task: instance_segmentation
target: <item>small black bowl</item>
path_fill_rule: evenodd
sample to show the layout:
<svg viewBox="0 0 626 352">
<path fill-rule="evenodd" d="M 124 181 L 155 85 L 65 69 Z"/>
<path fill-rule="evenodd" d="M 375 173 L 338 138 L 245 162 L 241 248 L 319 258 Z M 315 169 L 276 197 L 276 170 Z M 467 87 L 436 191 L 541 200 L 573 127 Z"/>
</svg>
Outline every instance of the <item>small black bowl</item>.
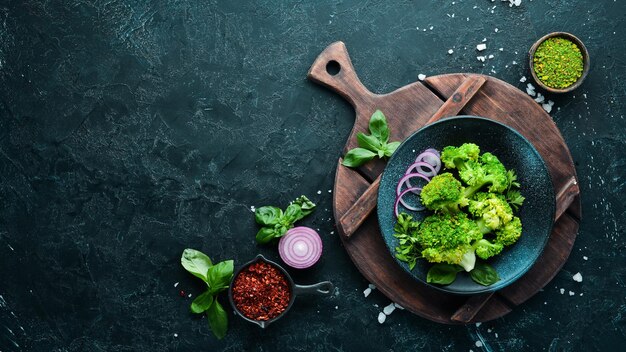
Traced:
<svg viewBox="0 0 626 352">
<path fill-rule="evenodd" d="M 231 281 L 228 294 L 231 305 L 238 316 L 249 322 L 257 325 L 263 328 L 283 317 L 293 305 L 296 296 L 302 294 L 313 294 L 325 296 L 329 296 L 333 294 L 334 290 L 334 286 L 331 282 L 327 281 L 322 282 L 311 285 L 296 285 L 293 280 L 286 270 L 278 264 L 265 258 L 263 255 L 259 254 L 252 260 L 242 265 L 234 274 Z M 232 289 L 235 280 L 241 271 L 251 265 L 258 262 L 263 262 L 273 266 L 279 270 L 285 277 L 291 290 L 290 300 L 285 310 L 279 315 L 271 319 L 263 321 L 250 319 L 240 312 L 234 302 Z"/>
<path fill-rule="evenodd" d="M 401 144 L 390 159 L 382 175 L 379 188 L 377 208 L 379 224 L 384 241 L 396 262 L 414 278 L 429 286 L 450 293 L 468 295 L 498 290 L 512 283 L 529 270 L 541 253 L 550 236 L 554 219 L 556 200 L 551 178 L 543 160 L 531 143 L 514 129 L 489 119 L 472 116 L 459 116 L 445 119 L 427 126 L 414 133 Z M 501 280 L 490 286 L 483 286 L 471 280 L 470 276 L 464 272 L 458 274 L 456 280 L 448 286 L 431 285 L 426 282 L 427 273 L 432 264 L 420 258 L 414 269 L 410 270 L 408 265 L 395 257 L 395 249 L 398 245 L 398 240 L 393 236 L 395 223 L 394 206 L 396 195 L 396 185 L 406 169 L 420 152 L 429 148 L 441 149 L 450 145 L 458 146 L 467 142 L 475 143 L 481 148 L 481 152 L 491 152 L 498 157 L 507 169 L 514 169 L 521 184 L 521 192 L 526 198 L 517 215 L 521 220 L 523 229 L 521 238 L 514 244 L 505 248 L 502 253 L 487 262 L 497 270 Z M 420 221 L 432 212 L 410 212 Z"/>
</svg>

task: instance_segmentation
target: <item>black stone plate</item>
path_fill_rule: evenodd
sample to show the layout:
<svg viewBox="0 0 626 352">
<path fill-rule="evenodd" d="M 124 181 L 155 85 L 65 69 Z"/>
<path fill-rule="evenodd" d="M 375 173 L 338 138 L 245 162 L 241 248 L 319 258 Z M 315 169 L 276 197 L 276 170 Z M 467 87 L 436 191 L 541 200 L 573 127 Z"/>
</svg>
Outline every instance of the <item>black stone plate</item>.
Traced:
<svg viewBox="0 0 626 352">
<path fill-rule="evenodd" d="M 399 265 L 418 281 L 446 292 L 458 294 L 474 294 L 498 290 L 510 284 L 526 273 L 540 255 L 551 233 L 555 212 L 555 195 L 549 172 L 542 158 L 529 141 L 512 128 L 502 124 L 485 118 L 472 116 L 451 117 L 429 125 L 417 131 L 404 141 L 390 159 L 382 175 L 378 196 L 377 211 L 381 233 L 390 252 Z M 507 169 L 514 169 L 517 173 L 522 195 L 526 197 L 524 204 L 516 215 L 521 218 L 523 230 L 521 238 L 513 245 L 508 247 L 499 255 L 487 262 L 496 269 L 500 277 L 500 281 L 488 287 L 475 283 L 466 272 L 461 272 L 453 283 L 447 286 L 433 285 L 426 283 L 427 270 L 433 265 L 420 259 L 412 272 L 406 263 L 400 261 L 395 258 L 395 249 L 398 241 L 393 235 L 393 228 L 396 221 L 393 209 L 396 196 L 395 192 L 398 181 L 419 153 L 429 148 L 441 149 L 450 145 L 458 146 L 467 142 L 475 143 L 481 147 L 481 153 L 489 151 L 497 156 Z M 419 221 L 431 214 L 429 211 L 417 212 L 406 211 Z M 420 181 L 411 179 L 417 185 Z"/>
</svg>

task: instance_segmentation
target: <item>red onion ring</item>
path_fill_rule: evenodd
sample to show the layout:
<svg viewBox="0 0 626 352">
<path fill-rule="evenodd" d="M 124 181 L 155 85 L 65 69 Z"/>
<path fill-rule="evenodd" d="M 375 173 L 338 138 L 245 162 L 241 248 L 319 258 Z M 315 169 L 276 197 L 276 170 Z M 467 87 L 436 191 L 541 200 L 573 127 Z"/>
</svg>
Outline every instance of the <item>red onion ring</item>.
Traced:
<svg viewBox="0 0 626 352">
<path fill-rule="evenodd" d="M 394 213 L 397 218 L 399 214 L 398 207 L 400 203 L 406 208 L 410 210 L 416 211 L 420 211 L 424 209 L 424 207 L 415 207 L 407 205 L 402 199 L 403 196 L 409 192 L 416 192 L 417 195 L 421 192 L 421 188 L 417 187 L 413 187 L 405 190 L 398 196 L 397 197 L 394 206 Z"/>
<path fill-rule="evenodd" d="M 420 154 L 419 154 L 415 160 L 417 162 L 421 161 L 425 162 L 434 167 L 435 171 L 435 174 L 438 173 L 441 167 L 441 161 L 438 155 L 430 151 L 426 151 Z M 428 175 L 424 173 L 427 177 L 431 175 Z"/>
<path fill-rule="evenodd" d="M 432 153 L 436 155 L 439 160 L 441 156 L 439 151 L 433 148 L 429 148 L 424 151 L 424 152 L 428 152 Z"/>
<path fill-rule="evenodd" d="M 287 231 L 284 236 L 280 239 L 278 246 L 280 256 L 285 263 L 291 267 L 301 269 L 310 267 L 316 263 L 321 256 L 323 247 L 321 238 L 317 232 L 311 228 L 299 226 L 301 227 L 295 227 Z"/>
<path fill-rule="evenodd" d="M 417 161 L 410 165 L 408 169 L 406 170 L 405 175 L 411 173 L 412 169 L 416 169 L 416 172 L 421 174 L 427 177 L 431 177 L 436 176 L 437 172 L 434 167 L 434 166 L 426 162 L 421 161 Z M 420 168 L 425 167 L 429 169 L 430 170 L 425 172 Z M 411 186 L 408 182 L 407 185 L 408 187 L 412 187 Z"/>
</svg>

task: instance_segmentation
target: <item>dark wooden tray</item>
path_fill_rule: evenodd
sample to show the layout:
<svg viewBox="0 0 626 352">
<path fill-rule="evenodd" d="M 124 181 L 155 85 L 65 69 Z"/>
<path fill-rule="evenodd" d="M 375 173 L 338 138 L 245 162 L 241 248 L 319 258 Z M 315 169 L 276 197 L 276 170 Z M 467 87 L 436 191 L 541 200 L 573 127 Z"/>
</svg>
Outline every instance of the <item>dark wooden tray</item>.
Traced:
<svg viewBox="0 0 626 352">
<path fill-rule="evenodd" d="M 308 78 L 339 93 L 353 105 L 356 115 L 354 126 L 344 149 L 344 153 L 356 146 L 356 133 L 367 132 L 369 118 L 376 109 L 383 111 L 389 122 L 392 140 L 403 140 L 419 128 L 439 119 L 460 114 L 483 116 L 509 125 L 526 137 L 536 148 L 547 164 L 555 190 L 557 207 L 554 227 L 547 245 L 534 266 L 521 278 L 509 286 L 496 292 L 471 296 L 461 296 L 443 293 L 416 281 L 397 265 L 385 245 L 379 230 L 375 209 L 379 177 L 386 164 L 381 160 L 371 162 L 356 170 L 345 167 L 338 162 L 335 180 L 333 206 L 338 232 L 349 256 L 362 274 L 389 298 L 417 315 L 441 323 L 458 324 L 489 321 L 503 316 L 532 296 L 552 280 L 568 258 L 578 231 L 581 207 L 575 168 L 569 151 L 559 131 L 548 114 L 529 96 L 505 82 L 492 77 L 464 73 L 440 75 L 427 78 L 424 82 L 415 82 L 388 94 L 375 94 L 366 89 L 356 75 L 343 42 L 335 42 L 327 47 L 316 59 L 309 71 Z M 340 71 L 333 75 L 326 67 L 338 65 Z"/>
</svg>

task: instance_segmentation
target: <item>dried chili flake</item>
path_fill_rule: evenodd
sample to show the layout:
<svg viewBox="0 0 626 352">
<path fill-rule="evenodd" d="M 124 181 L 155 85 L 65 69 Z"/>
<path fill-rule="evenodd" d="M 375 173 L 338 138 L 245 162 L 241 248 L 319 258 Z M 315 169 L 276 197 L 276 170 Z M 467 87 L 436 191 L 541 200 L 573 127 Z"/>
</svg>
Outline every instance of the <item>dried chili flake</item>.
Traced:
<svg viewBox="0 0 626 352">
<path fill-rule="evenodd" d="M 252 264 L 240 272 L 235 279 L 232 288 L 233 294 L 233 300 L 237 309 L 246 317 L 255 320 L 269 320 L 283 313 L 289 304 L 291 292 L 288 282 L 283 273 L 273 265 L 263 262 L 258 262 Z"/>
</svg>

